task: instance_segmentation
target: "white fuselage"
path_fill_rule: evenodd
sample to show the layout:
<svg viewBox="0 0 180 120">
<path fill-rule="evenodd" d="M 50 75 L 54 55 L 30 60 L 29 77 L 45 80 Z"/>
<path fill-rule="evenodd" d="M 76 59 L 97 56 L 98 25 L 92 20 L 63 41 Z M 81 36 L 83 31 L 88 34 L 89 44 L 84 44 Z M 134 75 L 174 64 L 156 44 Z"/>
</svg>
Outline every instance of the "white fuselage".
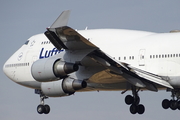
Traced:
<svg viewBox="0 0 180 120">
<path fill-rule="evenodd" d="M 180 87 L 180 46 L 179 48 L 180 42 L 180 33 L 157 33 L 138 31 L 129 30 L 107 29 L 99 29 L 95 30 L 87 30 L 77 31 L 84 37 L 97 46 L 103 51 L 118 61 L 130 64 L 132 66 L 149 72 L 158 75 L 164 76 L 170 78 L 168 82 L 173 86 Z M 24 45 L 11 56 L 4 65 L 4 71 L 7 76 L 12 80 L 22 85 L 32 88 L 40 88 L 40 82 L 38 82 L 32 77 L 31 70 L 32 65 L 36 60 L 45 58 L 59 54 L 58 55 L 63 58 L 65 50 L 58 51 L 49 41 L 44 34 L 39 34 L 32 37 L 28 39 L 28 43 Z"/>
</svg>

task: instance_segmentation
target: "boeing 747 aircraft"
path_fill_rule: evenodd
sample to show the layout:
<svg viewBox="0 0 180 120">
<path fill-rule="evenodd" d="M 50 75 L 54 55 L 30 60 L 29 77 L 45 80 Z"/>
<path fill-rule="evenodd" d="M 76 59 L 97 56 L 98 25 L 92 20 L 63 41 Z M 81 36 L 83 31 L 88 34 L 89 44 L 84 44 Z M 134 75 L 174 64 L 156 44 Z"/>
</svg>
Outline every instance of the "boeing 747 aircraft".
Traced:
<svg viewBox="0 0 180 120">
<path fill-rule="evenodd" d="M 133 30 L 115 29 L 109 29 L 75 30 L 67 25 L 69 17 L 70 11 L 68 10 L 61 13 L 61 14 L 53 24 L 42 34 L 35 35 L 29 38 L 22 47 L 18 50 L 8 59 L 4 65 L 3 70 L 7 77 L 13 81 L 23 86 L 35 89 L 35 93 L 40 95 L 40 103 L 37 108 L 37 112 L 40 114 L 48 114 L 50 111 L 50 105 L 45 104 L 44 100 L 49 97 L 59 97 L 68 96 L 80 91 L 86 92 L 91 91 L 122 91 L 122 94 L 129 90 L 132 90 L 132 95 L 127 95 L 125 98 L 125 103 L 130 106 L 130 112 L 133 114 L 142 114 L 146 111 L 144 105 L 140 103 L 140 98 L 138 94 L 139 90 L 148 90 L 157 92 L 159 90 L 168 91 L 172 93 L 172 100 L 164 99 L 162 102 L 162 106 L 165 110 L 169 108 L 173 110 L 180 109 L 180 46 L 179 48 L 180 40 L 180 33 L 177 31 L 172 31 L 169 33 L 157 33 Z"/>
</svg>

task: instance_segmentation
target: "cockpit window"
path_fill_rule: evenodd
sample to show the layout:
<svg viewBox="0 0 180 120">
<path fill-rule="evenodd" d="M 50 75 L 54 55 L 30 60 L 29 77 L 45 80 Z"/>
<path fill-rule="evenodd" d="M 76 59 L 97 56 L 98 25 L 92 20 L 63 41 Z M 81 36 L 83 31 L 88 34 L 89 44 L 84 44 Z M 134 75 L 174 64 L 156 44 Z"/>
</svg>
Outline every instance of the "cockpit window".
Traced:
<svg viewBox="0 0 180 120">
<path fill-rule="evenodd" d="M 27 41 L 23 44 L 28 45 L 29 41 L 28 39 Z"/>
</svg>

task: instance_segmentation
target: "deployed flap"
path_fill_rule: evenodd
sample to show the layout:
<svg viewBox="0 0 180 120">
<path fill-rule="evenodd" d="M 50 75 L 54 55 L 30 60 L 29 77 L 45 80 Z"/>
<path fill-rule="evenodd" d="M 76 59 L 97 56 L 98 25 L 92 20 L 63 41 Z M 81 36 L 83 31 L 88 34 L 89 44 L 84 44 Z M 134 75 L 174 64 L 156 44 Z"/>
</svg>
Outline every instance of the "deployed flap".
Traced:
<svg viewBox="0 0 180 120">
<path fill-rule="evenodd" d="M 173 89 L 173 87 L 167 82 L 168 78 L 156 75 L 142 70 L 132 67 L 131 68 L 132 70 L 130 71 L 132 71 L 140 77 L 155 83 L 166 87 L 169 88 Z"/>
</svg>

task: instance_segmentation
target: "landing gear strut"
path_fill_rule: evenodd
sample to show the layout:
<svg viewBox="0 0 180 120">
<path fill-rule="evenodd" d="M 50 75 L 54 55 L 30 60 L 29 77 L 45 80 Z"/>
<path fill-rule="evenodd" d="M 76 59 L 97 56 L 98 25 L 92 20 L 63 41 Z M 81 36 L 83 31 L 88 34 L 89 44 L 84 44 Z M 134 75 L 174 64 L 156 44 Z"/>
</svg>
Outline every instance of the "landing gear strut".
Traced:
<svg viewBox="0 0 180 120">
<path fill-rule="evenodd" d="M 40 103 L 37 107 L 37 112 L 40 114 L 44 114 L 42 113 L 47 114 L 50 112 L 50 106 L 46 104 L 44 104 L 44 99 L 45 99 L 49 98 L 43 94 L 41 90 L 35 90 L 36 95 L 37 94 L 40 94 Z"/>
<path fill-rule="evenodd" d="M 165 99 L 162 101 L 162 107 L 165 109 L 171 108 L 173 110 L 179 109 L 180 111 L 180 90 L 179 89 L 177 90 L 176 88 L 175 90 L 171 90 L 172 95 L 172 99 L 171 100 Z"/>
<path fill-rule="evenodd" d="M 132 92 L 133 96 L 129 95 L 128 94 L 125 98 L 125 103 L 128 105 L 130 105 L 130 112 L 133 114 L 137 114 L 135 113 L 142 114 L 143 114 L 145 110 L 145 109 L 144 105 L 138 103 L 140 103 L 140 96 L 139 98 L 138 93 L 140 89 L 139 87 L 138 89 L 134 86 L 132 86 Z"/>
</svg>

